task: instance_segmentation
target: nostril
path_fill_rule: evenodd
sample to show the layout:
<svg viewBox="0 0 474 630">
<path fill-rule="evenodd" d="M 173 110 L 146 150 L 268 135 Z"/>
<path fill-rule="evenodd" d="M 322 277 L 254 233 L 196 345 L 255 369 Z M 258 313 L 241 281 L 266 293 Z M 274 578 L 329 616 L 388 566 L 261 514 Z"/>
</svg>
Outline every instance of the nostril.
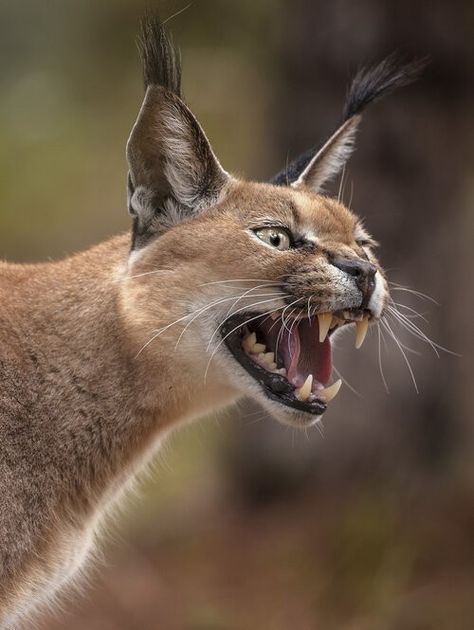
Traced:
<svg viewBox="0 0 474 630">
<path fill-rule="evenodd" d="M 347 274 L 352 276 L 358 280 L 367 279 L 373 279 L 377 270 L 377 268 L 370 262 L 354 258 L 346 258 L 335 255 L 329 258 L 331 264 Z"/>
</svg>

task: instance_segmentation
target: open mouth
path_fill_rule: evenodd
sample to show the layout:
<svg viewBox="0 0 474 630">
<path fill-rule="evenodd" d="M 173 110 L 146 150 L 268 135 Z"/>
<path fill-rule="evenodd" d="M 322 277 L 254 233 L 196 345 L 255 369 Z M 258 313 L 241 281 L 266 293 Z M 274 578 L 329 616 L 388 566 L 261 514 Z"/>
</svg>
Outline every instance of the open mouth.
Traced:
<svg viewBox="0 0 474 630">
<path fill-rule="evenodd" d="M 369 311 L 353 310 L 346 310 L 333 313 L 322 313 L 313 318 L 299 317 L 283 321 L 278 312 L 261 319 L 258 314 L 249 313 L 236 315 L 228 319 L 220 329 L 227 346 L 235 358 L 248 373 L 260 384 L 268 397 L 290 407 L 315 415 L 323 415 L 328 403 L 337 395 L 342 383 L 340 379 L 330 384 L 332 372 L 332 353 L 330 336 L 340 327 L 354 322 L 356 327 L 356 349 L 361 346 L 366 336 L 370 315 Z"/>
</svg>

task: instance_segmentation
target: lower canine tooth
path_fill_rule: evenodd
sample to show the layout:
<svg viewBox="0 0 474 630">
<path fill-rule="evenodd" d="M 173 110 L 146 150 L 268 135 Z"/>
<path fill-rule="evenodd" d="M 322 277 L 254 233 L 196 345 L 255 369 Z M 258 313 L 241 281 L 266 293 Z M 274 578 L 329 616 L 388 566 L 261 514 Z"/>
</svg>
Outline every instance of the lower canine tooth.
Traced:
<svg viewBox="0 0 474 630">
<path fill-rule="evenodd" d="M 356 321 L 356 335 L 355 346 L 358 350 L 362 345 L 365 339 L 367 333 L 369 321 L 368 322 L 368 317 L 366 317 L 360 321 Z"/>
<path fill-rule="evenodd" d="M 322 397 L 325 402 L 329 402 L 336 396 L 339 391 L 343 380 L 339 379 L 330 386 L 324 389 L 319 390 L 317 393 L 318 396 Z"/>
<path fill-rule="evenodd" d="M 299 388 L 295 390 L 295 394 L 297 398 L 304 402 L 308 400 L 310 396 L 312 389 L 313 375 L 309 374 L 306 380 L 303 385 Z"/>
<path fill-rule="evenodd" d="M 251 352 L 255 354 L 257 354 L 264 353 L 266 348 L 265 344 L 255 343 L 251 349 Z"/>
<path fill-rule="evenodd" d="M 274 362 L 274 352 L 269 352 L 264 355 L 265 359 L 266 362 L 269 363 L 269 364 Z"/>
<path fill-rule="evenodd" d="M 332 323 L 332 313 L 318 313 L 319 329 L 319 341 L 321 344 L 325 340 Z"/>
</svg>

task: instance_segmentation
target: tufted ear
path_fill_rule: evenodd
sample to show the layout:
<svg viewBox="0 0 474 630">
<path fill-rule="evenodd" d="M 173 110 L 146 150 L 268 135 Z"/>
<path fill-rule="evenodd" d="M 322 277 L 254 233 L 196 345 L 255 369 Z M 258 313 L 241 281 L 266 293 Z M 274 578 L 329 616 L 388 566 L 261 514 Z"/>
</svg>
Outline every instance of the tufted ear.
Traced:
<svg viewBox="0 0 474 630">
<path fill-rule="evenodd" d="M 202 129 L 192 114 L 180 99 L 162 87 L 153 85 L 148 87 L 143 104 L 127 145 L 127 155 L 129 166 L 129 210 L 134 219 L 134 239 L 133 248 L 143 246 L 149 239 L 177 222 L 193 216 L 216 202 L 229 176 L 222 168 L 214 155 Z"/>
<path fill-rule="evenodd" d="M 316 192 L 320 191 L 326 182 L 335 177 L 341 170 L 349 158 L 354 148 L 354 142 L 357 129 L 361 119 L 361 113 L 367 105 L 398 88 L 414 81 L 419 75 L 426 65 L 426 60 L 420 60 L 407 64 L 401 64 L 393 54 L 374 67 L 360 70 L 354 78 L 349 89 L 343 114 L 342 123 L 325 143 L 319 148 L 312 148 L 291 163 L 288 167 L 273 178 L 272 183 L 276 185 L 290 185 L 297 188 L 306 186 Z"/>
<path fill-rule="evenodd" d="M 316 192 L 321 190 L 326 181 L 330 180 L 339 173 L 350 156 L 354 148 L 354 142 L 357 128 L 361 119 L 361 115 L 355 115 L 344 122 L 326 142 L 314 155 L 310 160 L 305 168 L 301 171 L 296 180 L 291 183 L 291 186 L 295 188 L 306 187 L 311 189 Z"/>
<path fill-rule="evenodd" d="M 146 17 L 142 23 L 140 46 L 143 61 L 146 92 L 142 106 L 127 145 L 127 156 L 129 168 L 128 183 L 128 199 L 129 211 L 134 220 L 132 249 L 137 249 L 147 244 L 151 238 L 178 222 L 194 216 L 217 201 L 229 176 L 220 165 L 200 125 L 180 97 L 180 68 L 178 56 L 157 17 Z"/>
</svg>

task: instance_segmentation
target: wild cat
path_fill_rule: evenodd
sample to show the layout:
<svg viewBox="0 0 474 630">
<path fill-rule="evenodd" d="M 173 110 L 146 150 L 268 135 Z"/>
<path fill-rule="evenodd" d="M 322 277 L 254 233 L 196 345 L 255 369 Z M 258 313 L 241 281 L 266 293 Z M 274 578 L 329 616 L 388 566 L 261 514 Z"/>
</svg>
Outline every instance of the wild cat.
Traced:
<svg viewBox="0 0 474 630">
<path fill-rule="evenodd" d="M 386 93 L 415 79 L 420 65 L 396 66 L 390 59 L 357 74 L 350 87 L 341 123 L 323 146 L 307 151 L 268 183 L 247 182 L 228 173 L 218 161 L 200 125 L 182 99 L 180 62 L 158 18 L 144 18 L 140 37 L 146 94 L 127 145 L 128 174 L 128 206 L 132 221 L 131 234 L 120 235 L 89 250 L 58 262 L 30 265 L 0 263 L 0 627 L 15 627 L 69 584 L 85 562 L 105 513 L 154 453 L 167 429 L 250 396 L 281 422 L 301 427 L 314 426 L 340 388 L 340 381 L 332 382 L 331 341 L 342 327 L 354 327 L 356 348 L 362 345 L 369 325 L 382 319 L 390 299 L 386 277 L 374 254 L 374 241 L 358 218 L 338 200 L 321 194 L 322 186 L 339 172 L 350 155 L 363 107 Z"/>
</svg>

